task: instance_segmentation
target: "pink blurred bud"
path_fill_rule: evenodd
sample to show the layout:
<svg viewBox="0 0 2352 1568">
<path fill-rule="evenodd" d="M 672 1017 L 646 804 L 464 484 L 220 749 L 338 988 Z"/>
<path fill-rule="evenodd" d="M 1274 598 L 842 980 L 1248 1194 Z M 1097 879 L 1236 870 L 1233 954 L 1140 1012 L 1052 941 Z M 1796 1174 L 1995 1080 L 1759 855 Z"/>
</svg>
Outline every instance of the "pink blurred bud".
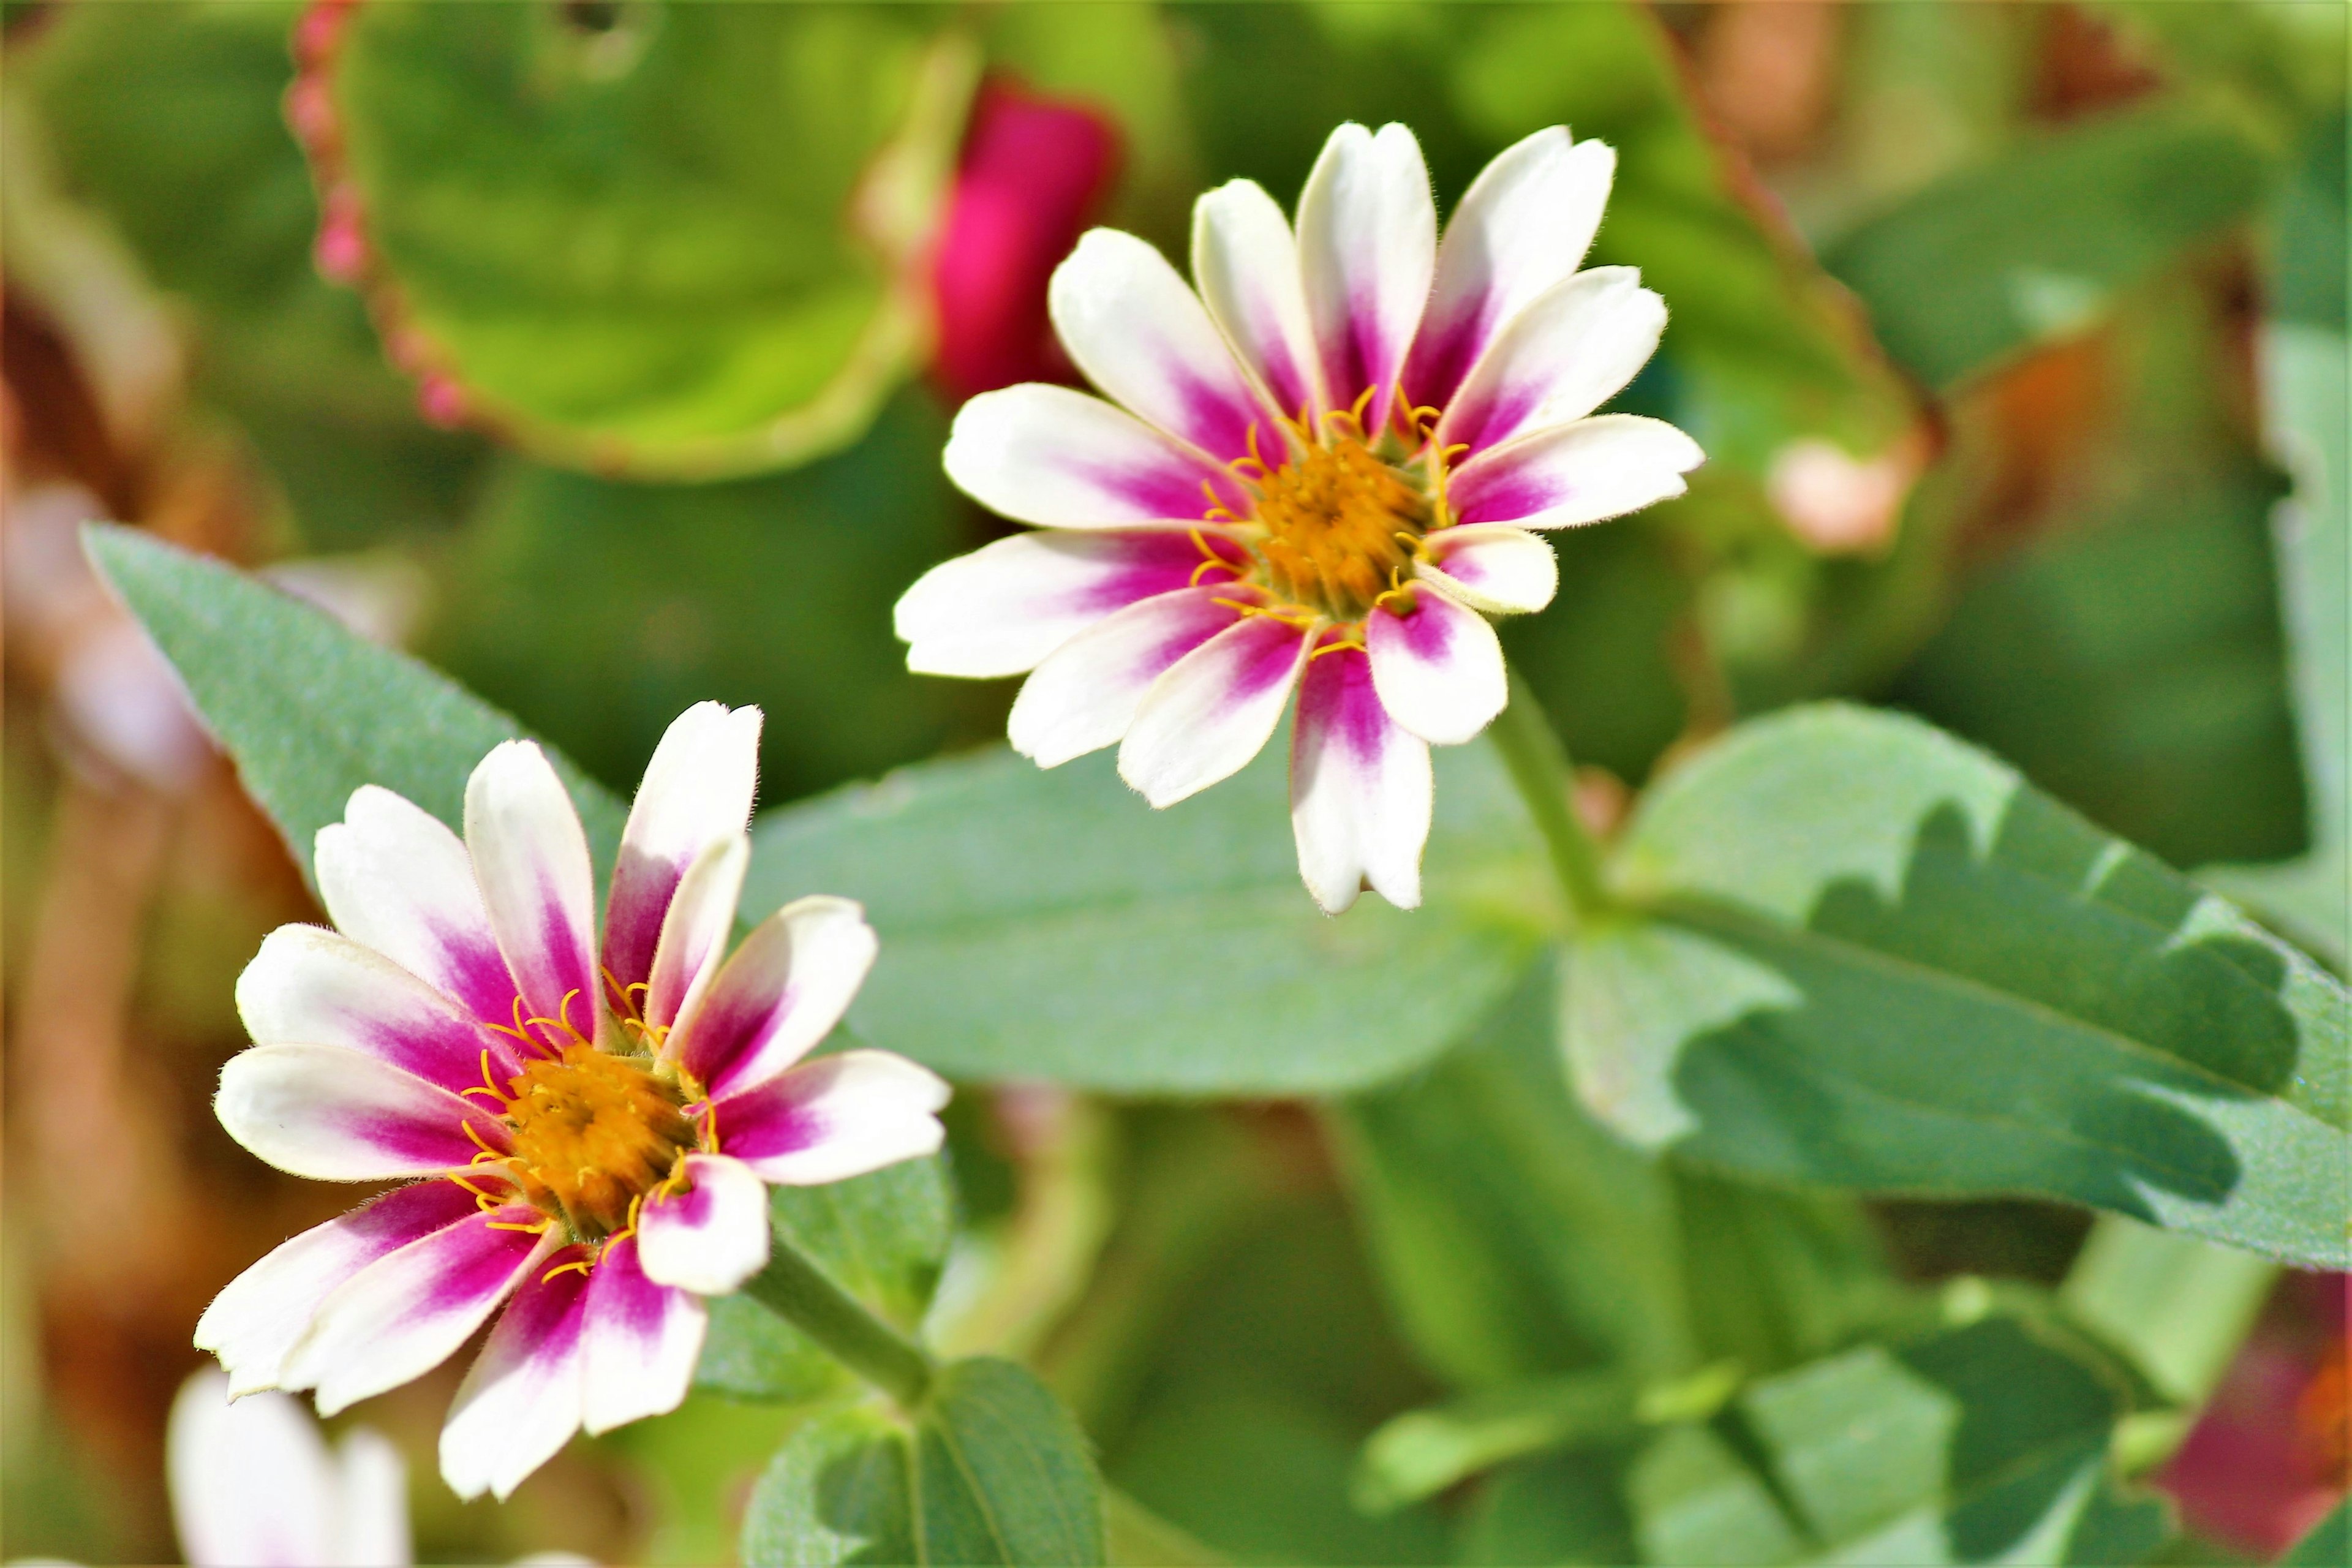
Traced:
<svg viewBox="0 0 2352 1568">
<path fill-rule="evenodd" d="M 323 78 L 314 75 L 301 75 L 289 83 L 285 93 L 284 110 L 287 122 L 299 142 L 314 151 L 331 142 L 335 132 L 335 112 L 330 87 Z"/>
<path fill-rule="evenodd" d="M 348 190 L 340 187 L 328 195 L 314 247 L 314 262 L 321 275 L 335 283 L 355 284 L 364 272 L 368 258 L 368 247 L 358 201 Z"/>
<path fill-rule="evenodd" d="M 294 33 L 293 50 L 297 62 L 306 69 L 322 64 L 332 55 L 355 6 L 355 0 L 314 0 L 298 21 Z"/>
<path fill-rule="evenodd" d="M 1856 458 L 1829 441 L 1811 437 L 1787 443 L 1774 454 L 1767 478 L 1768 499 L 1797 537 L 1819 554 L 1875 553 L 1891 543 L 1906 500 L 1923 466 L 1924 442 L 1908 436 L 1873 458 Z"/>
<path fill-rule="evenodd" d="M 442 428 L 453 428 L 464 423 L 467 411 L 467 401 L 465 394 L 456 382 L 438 373 L 428 373 L 420 379 L 417 391 L 417 405 L 422 416 L 430 424 Z"/>
<path fill-rule="evenodd" d="M 944 395 L 956 403 L 978 393 L 1024 381 L 1069 379 L 1072 371 L 1054 340 L 1047 319 L 1046 287 L 1053 269 L 1070 250 L 1108 190 L 1121 159 L 1117 129 L 1105 116 L 1073 102 L 1038 97 L 995 77 L 978 89 L 931 270 L 939 337 L 931 375 Z"/>
</svg>

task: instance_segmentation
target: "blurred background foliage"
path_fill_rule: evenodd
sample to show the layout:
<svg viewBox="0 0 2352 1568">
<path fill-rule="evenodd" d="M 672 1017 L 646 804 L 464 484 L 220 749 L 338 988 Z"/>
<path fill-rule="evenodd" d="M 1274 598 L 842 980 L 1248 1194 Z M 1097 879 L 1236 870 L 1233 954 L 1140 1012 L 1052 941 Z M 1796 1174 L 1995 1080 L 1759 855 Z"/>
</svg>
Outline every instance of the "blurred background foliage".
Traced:
<svg viewBox="0 0 2352 1568">
<path fill-rule="evenodd" d="M 157 1442 L 196 1310 L 245 1261 L 340 1205 L 244 1157 L 207 1114 L 212 1074 L 240 1041 L 229 983 L 271 924 L 315 916 L 298 874 L 77 562 L 71 525 L 105 515 L 249 565 L 433 661 L 624 787 L 677 710 L 703 697 L 764 707 L 763 805 L 997 736 L 1011 690 L 908 677 L 888 607 L 919 571 L 1003 530 L 946 484 L 936 458 L 959 395 L 1043 371 L 1043 279 L 1086 221 L 1118 222 L 1181 256 L 1193 192 L 1245 174 L 1289 203 L 1333 123 L 1402 120 L 1422 138 L 1442 206 L 1505 144 L 1555 121 L 1621 150 L 1597 260 L 1638 265 L 1675 311 L 1660 356 L 1620 402 L 1689 428 L 1710 453 L 1688 496 L 1629 522 L 1562 535 L 1560 598 L 1506 639 L 1580 762 L 1586 815 L 1604 826 L 1658 765 L 1744 716 L 1822 695 L 1895 703 L 1989 747 L 2095 821 L 2186 868 L 2210 868 L 2314 950 L 2343 963 L 2343 542 L 2294 531 L 2344 495 L 2345 11 L 2333 4 L 1435 4 L 807 5 L 587 0 L 480 5 L 10 0 L 0 184 L 5 279 L 7 668 L 5 875 L 9 1011 L 4 1553 L 151 1562 L 170 1554 Z M 2281 1365 L 2343 1364 L 2341 1301 L 2191 1243 L 2168 1274 L 2055 1206 L 1802 1197 L 1629 1154 L 1577 1110 L 1519 1016 L 1549 1008 L 1544 980 L 1418 1076 L 1323 1106 L 1126 1104 L 1018 1088 L 961 1097 L 950 1161 L 965 1225 L 931 1313 L 942 1334 L 1027 1354 L 1082 1418 L 1111 1478 L 1179 1529 L 1244 1562 L 1731 1562 L 1857 1549 L 1836 1489 L 1764 1496 L 1741 1455 L 1808 1476 L 1809 1400 L 1900 1378 L 1989 1412 L 2005 1382 L 2047 1385 L 2051 1488 L 2086 1487 L 2066 1561 L 2143 1561 L 2166 1531 L 2099 1469 L 2119 1418 L 2189 1510 L 2173 1561 L 2248 1561 L 2284 1545 L 2340 1485 L 2340 1451 L 2246 1391 Z M 577 1446 L 501 1509 L 456 1504 L 428 1460 L 449 1369 L 364 1409 L 409 1452 L 423 1554 L 459 1562 L 560 1545 L 613 1561 L 722 1562 L 763 1457 L 788 1427 L 789 1347 L 766 1346 L 675 1415 Z M 2036 1288 L 2144 1306 L 2200 1279 L 2223 1306 L 2147 1336 L 2193 1371 L 2138 1430 L 2128 1381 Z M 1989 1558 L 2046 1505 L 1901 1478 Z M 1597 1375 L 1679 1386 L 1687 1408 L 1634 1421 Z M 1906 1324 L 1901 1367 L 1857 1337 Z M 1765 1381 L 1709 1392 L 1723 1363 Z"/>
</svg>

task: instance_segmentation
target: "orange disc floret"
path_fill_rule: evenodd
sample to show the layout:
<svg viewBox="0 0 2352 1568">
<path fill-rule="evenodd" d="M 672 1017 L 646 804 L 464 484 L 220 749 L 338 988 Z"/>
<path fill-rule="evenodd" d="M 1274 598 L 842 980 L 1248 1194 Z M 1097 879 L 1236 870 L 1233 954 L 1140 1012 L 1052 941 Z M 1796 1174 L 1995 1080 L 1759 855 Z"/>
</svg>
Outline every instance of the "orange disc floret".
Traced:
<svg viewBox="0 0 2352 1568">
<path fill-rule="evenodd" d="M 1255 519 L 1267 531 L 1260 548 L 1276 591 L 1338 620 L 1358 620 L 1391 587 L 1430 521 L 1430 508 L 1419 490 L 1350 434 L 1335 433 L 1325 442 L 1308 442 L 1288 461 L 1261 480 Z"/>
<path fill-rule="evenodd" d="M 512 1133 L 511 1166 L 528 1196 L 545 1211 L 562 1215 L 577 1237 L 593 1240 L 625 1228 L 635 1202 L 669 1178 L 680 1154 L 695 1147 L 698 1139 L 677 1089 L 656 1076 L 643 1060 L 575 1042 L 558 1058 L 531 1061 L 508 1085 L 504 1118 Z"/>
</svg>

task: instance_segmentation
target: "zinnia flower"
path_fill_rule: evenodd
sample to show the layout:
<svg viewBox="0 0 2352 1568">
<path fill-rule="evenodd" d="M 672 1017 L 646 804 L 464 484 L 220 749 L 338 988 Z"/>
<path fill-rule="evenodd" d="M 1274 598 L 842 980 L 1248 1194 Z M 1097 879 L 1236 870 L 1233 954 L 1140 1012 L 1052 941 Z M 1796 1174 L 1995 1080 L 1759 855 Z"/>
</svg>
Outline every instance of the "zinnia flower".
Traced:
<svg viewBox="0 0 2352 1568">
<path fill-rule="evenodd" d="M 896 618 L 913 670 L 977 678 L 1031 672 L 1010 718 L 1013 745 L 1047 767 L 1118 742 L 1120 773 L 1155 806 L 1170 805 L 1237 772 L 1265 745 L 1297 689 L 1291 763 L 1293 822 L 1305 883 L 1335 913 L 1366 883 L 1402 908 L 1416 905 L 1433 792 L 1427 747 L 1473 740 L 1506 703 L 1505 662 L 1487 616 L 1540 610 L 1556 589 L 1556 558 L 1534 531 L 1596 521 L 1679 494 L 1702 453 L 1669 424 L 1594 411 L 1626 384 L 1657 345 L 1665 308 L 1629 268 L 1577 269 L 1600 221 L 1615 162 L 1609 147 L 1549 128 L 1507 150 L 1473 183 L 1441 242 L 1424 163 L 1409 130 L 1344 125 L 1334 132 L 1305 184 L 1295 232 L 1262 187 L 1234 180 L 1195 205 L 1192 289 L 1151 246 L 1117 230 L 1089 231 L 1052 279 L 1050 313 L 1067 353 L 1111 403 L 1065 388 L 1026 384 L 973 398 L 958 415 L 944 457 L 950 477 L 985 506 L 1038 528 L 933 568 L 901 598 Z"/>
<path fill-rule="evenodd" d="M 863 980 L 877 946 L 856 903 L 816 896 L 785 906 L 721 962 L 747 863 L 760 712 L 700 704 L 674 722 L 652 759 L 627 823 L 610 890 L 598 963 L 590 854 L 579 819 L 546 756 L 528 741 L 502 743 L 473 771 L 465 799 L 465 840 L 398 795 L 364 786 L 317 839 L 317 880 L 336 931 L 295 924 L 272 933 L 238 981 L 237 1005 L 257 1044 L 226 1065 L 215 1109 L 232 1137 L 279 1169 L 326 1181 L 419 1178 L 284 1244 L 228 1285 L 199 1321 L 196 1344 L 219 1355 L 236 1393 L 312 1388 L 326 1415 L 417 1376 L 452 1354 L 493 1312 L 500 1315 L 461 1386 L 440 1440 L 443 1475 L 460 1495 L 507 1494 L 580 1428 L 598 1432 L 675 1407 L 685 1395 L 707 1324 L 703 1298 L 732 1291 L 766 1263 L 770 1243 L 765 1184 L 831 1183 L 937 1149 L 947 1086 L 915 1063 L 871 1049 L 801 1059 L 830 1032 Z"/>
</svg>

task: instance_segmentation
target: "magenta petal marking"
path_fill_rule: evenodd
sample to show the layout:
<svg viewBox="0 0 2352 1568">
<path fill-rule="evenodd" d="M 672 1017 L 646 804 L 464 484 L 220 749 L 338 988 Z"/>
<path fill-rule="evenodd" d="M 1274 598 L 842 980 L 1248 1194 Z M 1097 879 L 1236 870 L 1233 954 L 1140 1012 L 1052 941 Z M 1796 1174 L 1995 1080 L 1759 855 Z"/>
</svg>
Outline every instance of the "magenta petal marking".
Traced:
<svg viewBox="0 0 2352 1568">
<path fill-rule="evenodd" d="M 1233 666 L 1227 698 L 1236 706 L 1266 692 L 1272 687 L 1288 683 L 1297 665 L 1301 634 L 1296 626 L 1270 617 L 1261 617 L 1255 626 L 1236 638 L 1244 645 Z"/>
<path fill-rule="evenodd" d="M 1335 743 L 1352 760 L 1369 766 L 1383 754 L 1394 731 L 1374 689 L 1369 657 L 1360 648 L 1318 655 L 1309 664 L 1301 687 L 1297 723 L 1300 737 L 1297 749 L 1304 755 Z"/>
<path fill-rule="evenodd" d="M 1424 321 L 1413 345 L 1403 378 L 1408 395 L 1416 403 L 1444 408 L 1455 394 L 1489 336 L 1485 299 L 1452 312 L 1444 321 Z"/>
<path fill-rule="evenodd" d="M 1459 523 L 1518 522 L 1566 503 L 1576 492 L 1576 487 L 1540 464 L 1507 461 L 1500 456 L 1490 463 L 1481 464 L 1454 475 L 1448 486 L 1447 498 Z"/>
<path fill-rule="evenodd" d="M 1073 594 L 1061 609 L 1108 614 L 1141 600 L 1188 587 L 1204 558 L 1190 535 L 1180 532 L 1157 531 L 1117 536 L 1116 550 L 1125 559 L 1118 568 Z M 1238 546 L 1226 545 L 1238 556 Z"/>
<path fill-rule="evenodd" d="M 472 1016 L 484 1021 L 510 1026 L 517 988 L 512 976 L 494 941 L 480 930 L 453 927 L 436 922 L 429 927 L 431 939 L 439 948 L 442 959 L 442 978 L 452 994 Z"/>
<path fill-rule="evenodd" d="M 1247 500 L 1229 474 L 1203 466 L 1189 473 L 1171 461 L 1167 467 L 1131 468 L 1080 464 L 1073 467 L 1088 481 L 1132 509 L 1139 517 L 1181 520 L 1203 517 L 1213 503 L 1202 483 L 1205 480 L 1214 489 L 1219 503 L 1239 515 L 1246 511 Z"/>
<path fill-rule="evenodd" d="M 356 1272 L 360 1267 L 431 1233 L 444 1229 L 479 1212 L 474 1195 L 452 1181 L 433 1178 L 389 1191 L 332 1222 L 355 1250 L 349 1272 Z"/>
<path fill-rule="evenodd" d="M 345 1022 L 353 1042 L 383 1060 L 452 1091 L 460 1092 L 483 1084 L 483 1055 L 488 1051 L 490 1071 L 509 1078 L 520 1070 L 520 1063 L 503 1038 L 447 1017 L 410 1017 L 394 1020 L 346 1015 Z"/>
<path fill-rule="evenodd" d="M 1262 450 L 1279 446 L 1276 432 L 1267 426 L 1262 412 L 1246 400 L 1237 401 L 1234 396 L 1179 368 L 1173 374 L 1174 389 L 1183 412 L 1184 427 L 1177 433 L 1213 456 L 1228 461 L 1249 454 L 1251 428 L 1256 426 Z"/>
<path fill-rule="evenodd" d="M 625 1235 L 608 1242 L 591 1276 L 585 1311 L 600 1331 L 620 1331 L 649 1347 L 659 1341 L 676 1288 L 656 1284 L 643 1274 L 635 1237 Z"/>
<path fill-rule="evenodd" d="M 467 1137 L 460 1123 L 422 1120 L 399 1114 L 354 1110 L 337 1119 L 336 1129 L 344 1137 L 381 1153 L 396 1163 L 415 1168 L 439 1166 L 454 1169 L 468 1165 L 480 1148 Z M 495 1149 L 504 1151 L 510 1146 L 506 1127 L 486 1113 L 464 1119 Z"/>
<path fill-rule="evenodd" d="M 1389 635 L 1383 641 L 1391 640 L 1419 661 L 1431 664 L 1443 664 L 1455 640 L 1456 631 L 1451 616 L 1436 611 L 1424 610 L 1418 603 L 1410 615 L 1384 610 Z"/>
<path fill-rule="evenodd" d="M 572 924 L 559 891 L 550 883 L 541 884 L 541 910 L 535 952 L 513 956 L 522 994 L 533 1016 L 565 1022 L 569 996 L 568 1022 L 584 1037 L 593 1035 L 595 1006 L 599 997 L 585 933 Z M 549 1031 L 543 1027 L 537 1031 L 543 1042 L 549 1042 Z"/>
<path fill-rule="evenodd" d="M 562 1363 L 577 1355 L 584 1327 L 591 1271 L 565 1266 L 586 1261 L 593 1256 L 590 1247 L 577 1244 L 554 1252 L 533 1278 L 525 1280 L 500 1318 L 495 1333 L 515 1351 L 517 1361 L 543 1364 Z"/>
<path fill-rule="evenodd" d="M 460 1313 L 504 1293 L 511 1285 L 516 1269 L 539 1244 L 540 1236 L 524 1230 L 493 1227 L 492 1221 L 507 1226 L 536 1223 L 540 1216 L 526 1205 L 509 1205 L 454 1226 L 434 1240 L 436 1268 L 421 1283 L 413 1303 L 414 1315 L 434 1317 Z"/>
<path fill-rule="evenodd" d="M 664 858 L 630 846 L 621 851 L 607 913 L 602 958 L 604 966 L 625 994 L 629 986 L 648 983 L 663 924 L 678 886 L 693 858 L 689 853 Z"/>
<path fill-rule="evenodd" d="M 782 1028 L 797 1003 L 798 988 L 788 983 L 779 995 L 744 986 L 715 986 L 705 997 L 693 1020 L 682 1065 L 714 1093 L 723 1092 L 738 1065 L 756 1060 L 769 1039 Z"/>
<path fill-rule="evenodd" d="M 792 1079 L 785 1076 L 719 1101 L 715 1107 L 720 1152 L 749 1162 L 800 1152 L 821 1142 L 825 1132 L 824 1121 L 793 1094 Z M 707 1211 L 696 1216 L 697 1223 L 707 1223 L 708 1194 L 701 1194 Z"/>
</svg>

